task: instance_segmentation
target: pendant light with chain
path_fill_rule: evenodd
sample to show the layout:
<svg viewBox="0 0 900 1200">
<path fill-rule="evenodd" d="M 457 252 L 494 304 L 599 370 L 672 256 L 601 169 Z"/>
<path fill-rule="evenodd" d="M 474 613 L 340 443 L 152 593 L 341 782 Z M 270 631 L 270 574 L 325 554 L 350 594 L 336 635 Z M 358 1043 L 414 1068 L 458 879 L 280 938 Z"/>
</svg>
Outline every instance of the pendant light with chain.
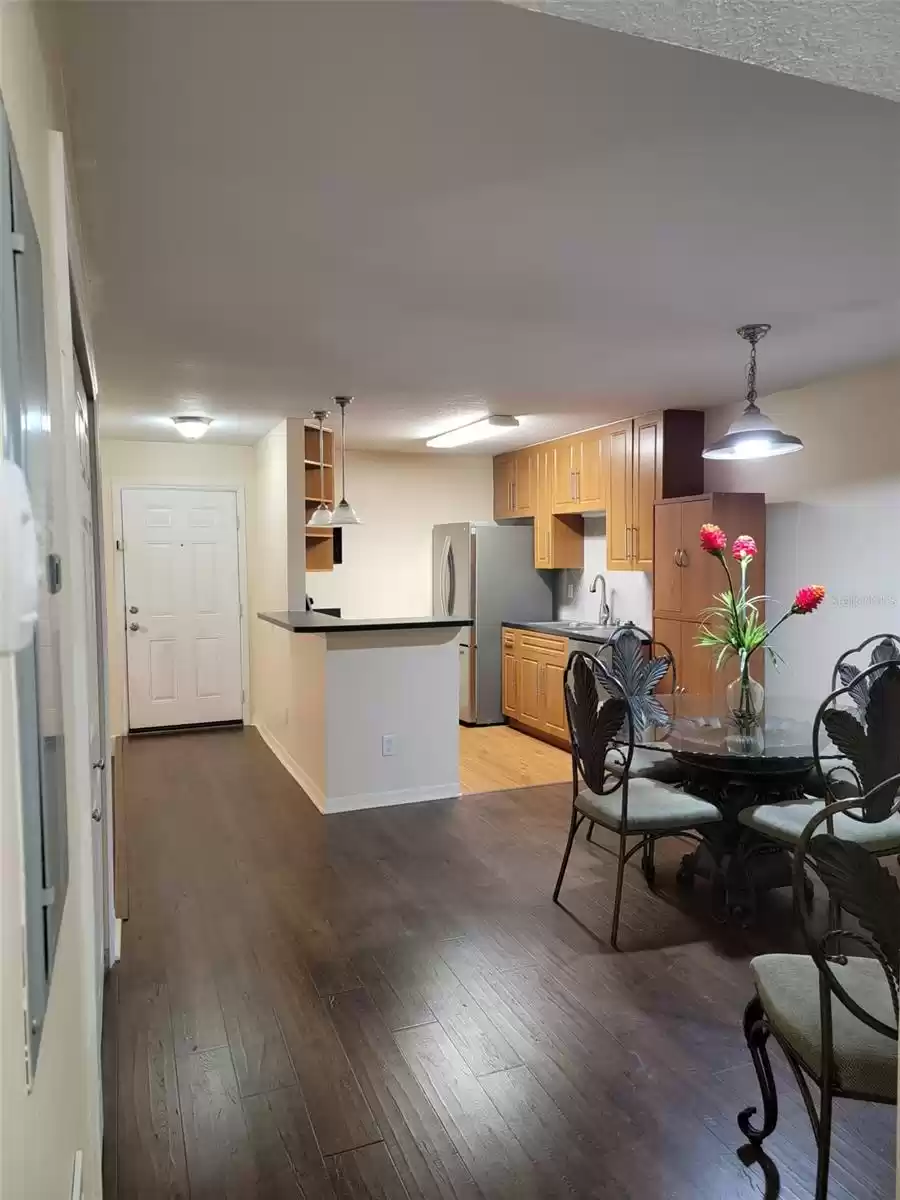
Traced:
<svg viewBox="0 0 900 1200">
<path fill-rule="evenodd" d="M 757 407 L 756 370 L 756 349 L 758 341 L 771 330 L 770 324 L 758 323 L 740 326 L 736 332 L 750 344 L 750 359 L 748 367 L 746 405 L 743 413 L 730 425 L 726 434 L 703 450 L 703 458 L 717 460 L 755 460 L 788 454 L 802 450 L 804 446 L 798 437 L 783 432 Z"/>
<path fill-rule="evenodd" d="M 307 523 L 307 527 L 314 528 L 329 528 L 332 524 L 332 513 L 325 501 L 325 484 L 324 441 L 324 422 L 330 413 L 323 410 L 315 410 L 312 415 L 318 421 L 319 431 L 319 455 L 320 501 Z"/>
<path fill-rule="evenodd" d="M 362 524 L 360 519 L 346 498 L 346 456 L 345 417 L 347 406 L 352 403 L 352 397 L 335 396 L 334 401 L 341 409 L 341 499 L 332 515 L 331 524 L 335 526 L 345 526 Z"/>
</svg>

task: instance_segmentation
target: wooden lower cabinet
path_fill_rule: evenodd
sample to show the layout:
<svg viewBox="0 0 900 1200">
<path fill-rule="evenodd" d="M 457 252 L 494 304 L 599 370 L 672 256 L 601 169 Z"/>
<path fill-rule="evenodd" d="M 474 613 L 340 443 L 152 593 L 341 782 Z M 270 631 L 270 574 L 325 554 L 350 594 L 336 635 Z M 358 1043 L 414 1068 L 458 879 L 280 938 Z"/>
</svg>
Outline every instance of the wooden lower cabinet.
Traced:
<svg viewBox="0 0 900 1200">
<path fill-rule="evenodd" d="M 518 726 L 531 733 L 565 745 L 569 743 L 564 696 L 564 676 L 568 653 L 568 639 L 526 631 L 505 629 L 503 636 L 503 712 Z"/>
</svg>

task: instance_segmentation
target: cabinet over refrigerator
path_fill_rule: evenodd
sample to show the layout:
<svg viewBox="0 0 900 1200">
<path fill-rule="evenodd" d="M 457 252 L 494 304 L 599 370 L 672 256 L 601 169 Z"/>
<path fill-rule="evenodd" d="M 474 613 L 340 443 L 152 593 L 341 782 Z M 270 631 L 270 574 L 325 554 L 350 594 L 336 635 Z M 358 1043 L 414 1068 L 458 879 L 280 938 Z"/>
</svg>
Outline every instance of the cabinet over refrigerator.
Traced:
<svg viewBox="0 0 900 1200">
<path fill-rule="evenodd" d="M 438 525 L 433 528 L 433 616 L 470 618 L 474 626 L 462 629 L 459 638 L 459 678 L 460 720 L 468 724 L 489 724 L 502 722 L 501 672 L 502 668 L 502 621 L 551 621 L 553 614 L 553 594 L 550 575 L 535 570 L 532 525 L 500 525 L 490 521 Z"/>
</svg>

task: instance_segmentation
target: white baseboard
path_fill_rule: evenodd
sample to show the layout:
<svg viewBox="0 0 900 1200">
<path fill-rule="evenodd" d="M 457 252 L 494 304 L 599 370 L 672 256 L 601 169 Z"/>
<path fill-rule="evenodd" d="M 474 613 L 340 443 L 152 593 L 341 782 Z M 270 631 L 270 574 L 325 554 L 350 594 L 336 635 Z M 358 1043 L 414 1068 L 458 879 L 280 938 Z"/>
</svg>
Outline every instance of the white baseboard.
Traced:
<svg viewBox="0 0 900 1200">
<path fill-rule="evenodd" d="M 376 793 L 368 793 L 330 798 L 326 802 L 327 806 L 325 810 L 328 814 L 422 802 L 459 797 L 461 793 L 460 782 L 456 780 L 446 784 L 412 788 Z"/>
<path fill-rule="evenodd" d="M 307 795 L 320 812 L 326 812 L 326 798 L 322 791 L 299 765 L 271 732 L 262 722 L 258 720 L 256 727 L 260 735 L 268 747 Z"/>
<path fill-rule="evenodd" d="M 461 793 L 460 780 L 454 780 L 448 783 L 376 793 L 367 793 L 328 798 L 264 724 L 258 721 L 256 727 L 264 742 L 292 777 L 309 797 L 319 811 L 325 814 L 339 813 L 458 797 Z"/>
</svg>

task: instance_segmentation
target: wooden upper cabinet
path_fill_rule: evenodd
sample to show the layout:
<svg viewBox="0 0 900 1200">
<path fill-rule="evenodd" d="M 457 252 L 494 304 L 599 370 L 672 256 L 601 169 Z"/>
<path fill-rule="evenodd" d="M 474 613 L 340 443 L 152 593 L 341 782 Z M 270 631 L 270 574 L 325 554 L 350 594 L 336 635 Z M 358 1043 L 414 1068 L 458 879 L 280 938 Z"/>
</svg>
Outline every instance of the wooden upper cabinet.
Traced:
<svg viewBox="0 0 900 1200">
<path fill-rule="evenodd" d="M 661 499 L 702 493 L 704 413 L 698 411 L 668 410 L 592 429 L 513 453 L 498 455 L 494 460 L 494 515 L 497 520 L 532 516 L 535 523 L 535 566 L 542 569 L 577 568 L 583 566 L 583 513 L 606 512 L 607 569 L 652 571 L 654 564 L 654 504 Z"/>
<path fill-rule="evenodd" d="M 570 437 L 552 443 L 553 453 L 553 485 L 551 505 L 553 513 L 579 512 L 578 493 L 578 478 L 581 468 L 581 443 L 579 437 Z"/>
<path fill-rule="evenodd" d="M 536 502 L 536 455 L 533 447 L 517 452 L 514 456 L 514 472 L 513 489 L 514 515 L 518 517 L 534 517 Z"/>
<path fill-rule="evenodd" d="M 607 570 L 631 570 L 633 563 L 631 551 L 633 496 L 633 457 L 634 421 L 628 420 L 607 428 L 607 505 L 606 512 Z"/>
<path fill-rule="evenodd" d="M 643 571 L 651 571 L 654 565 L 653 554 L 653 515 L 655 501 L 662 497 L 663 437 L 663 414 L 656 414 L 635 419 L 633 439 L 633 488 L 631 554 L 634 568 Z"/>
<path fill-rule="evenodd" d="M 494 506 L 494 520 L 507 519 L 515 516 L 514 499 L 515 458 L 512 453 L 496 456 L 493 460 Z"/>
<path fill-rule="evenodd" d="M 669 410 L 643 416 L 607 428 L 607 565 L 608 569 L 652 571 L 654 567 L 654 505 L 657 500 L 672 496 L 689 496 L 703 491 L 702 447 L 704 430 L 704 413 L 697 411 Z"/>
<path fill-rule="evenodd" d="M 528 449 L 496 456 L 493 461 L 494 498 L 494 520 L 501 520 L 516 517 L 529 517 L 534 515 L 535 501 L 535 448 Z"/>
<path fill-rule="evenodd" d="M 579 479 L 579 503 L 582 511 L 605 511 L 607 506 L 606 477 L 606 446 L 607 438 L 605 429 L 593 429 L 579 435 L 581 442 L 581 459 Z"/>
<path fill-rule="evenodd" d="M 535 567 L 539 569 L 552 569 L 581 568 L 583 564 L 583 519 L 576 515 L 558 515 L 553 512 L 553 497 L 557 474 L 558 443 L 549 443 L 535 447 L 535 473 L 536 489 L 534 519 L 534 533 Z"/>
</svg>

